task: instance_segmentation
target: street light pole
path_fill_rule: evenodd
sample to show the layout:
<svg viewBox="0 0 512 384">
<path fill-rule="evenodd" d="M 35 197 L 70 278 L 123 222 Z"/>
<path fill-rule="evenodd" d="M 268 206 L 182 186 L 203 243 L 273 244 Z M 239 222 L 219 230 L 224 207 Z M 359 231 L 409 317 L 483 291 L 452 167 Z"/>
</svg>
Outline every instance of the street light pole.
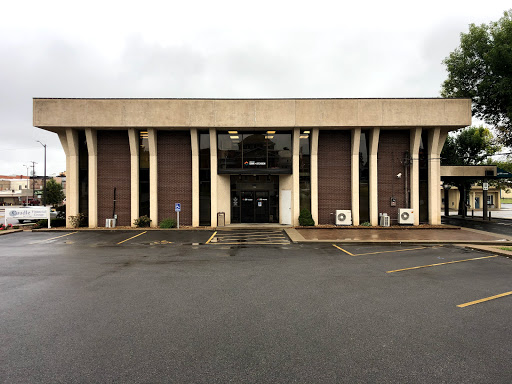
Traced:
<svg viewBox="0 0 512 384">
<path fill-rule="evenodd" d="M 46 206 L 46 144 L 44 144 L 38 140 L 37 140 L 44 148 L 44 168 L 43 187 L 43 205 Z"/>
</svg>

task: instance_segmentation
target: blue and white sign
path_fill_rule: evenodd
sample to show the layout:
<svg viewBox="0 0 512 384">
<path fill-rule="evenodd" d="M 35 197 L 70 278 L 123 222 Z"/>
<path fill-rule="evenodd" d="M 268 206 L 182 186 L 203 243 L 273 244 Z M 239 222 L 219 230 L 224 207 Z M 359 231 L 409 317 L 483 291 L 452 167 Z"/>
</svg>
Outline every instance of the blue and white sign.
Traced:
<svg viewBox="0 0 512 384">
<path fill-rule="evenodd" d="M 180 212 L 181 210 L 181 203 L 175 203 L 175 212 Z"/>
<path fill-rule="evenodd" d="M 20 220 L 35 220 L 48 219 L 48 228 L 50 228 L 50 206 L 44 207 L 34 207 L 29 207 L 7 208 L 5 210 L 5 223 L 7 223 L 7 218 L 15 219 Z"/>
</svg>

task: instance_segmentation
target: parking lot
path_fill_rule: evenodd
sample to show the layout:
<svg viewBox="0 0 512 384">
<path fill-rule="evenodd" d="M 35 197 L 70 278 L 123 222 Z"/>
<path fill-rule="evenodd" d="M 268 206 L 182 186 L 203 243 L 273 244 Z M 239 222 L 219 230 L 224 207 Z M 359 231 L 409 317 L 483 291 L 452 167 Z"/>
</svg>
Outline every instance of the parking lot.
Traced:
<svg viewBox="0 0 512 384">
<path fill-rule="evenodd" d="M 0 343 L 0 382 L 9 382 L 218 382 L 429 382 L 508 383 L 512 381 L 511 369 L 512 259 L 449 245 L 404 245 L 376 246 L 335 243 L 292 244 L 273 234 L 268 234 L 266 244 L 255 244 L 257 236 L 242 238 L 212 231 L 140 231 L 21 232 L 0 237 Z"/>
</svg>

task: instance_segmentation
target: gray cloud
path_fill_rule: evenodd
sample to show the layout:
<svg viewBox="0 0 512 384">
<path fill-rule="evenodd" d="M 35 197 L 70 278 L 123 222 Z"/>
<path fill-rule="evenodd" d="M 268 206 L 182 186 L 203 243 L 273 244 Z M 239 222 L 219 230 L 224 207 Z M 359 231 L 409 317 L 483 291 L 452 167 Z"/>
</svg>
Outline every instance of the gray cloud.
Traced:
<svg viewBox="0 0 512 384">
<path fill-rule="evenodd" d="M 88 24 L 83 21 L 76 28 L 46 29 L 41 26 L 11 32 L 0 26 L 4 37 L 0 41 L 0 150 L 3 160 L 0 164 L 0 174 L 26 173 L 23 167 L 30 159 L 38 162 L 37 174 L 42 174 L 43 150 L 35 140 L 40 140 L 48 144 L 48 173 L 64 171 L 65 159 L 57 135 L 32 127 L 32 97 L 277 97 L 437 97 L 445 75 L 441 60 L 458 45 L 460 31 L 466 31 L 468 22 L 488 22 L 492 17 L 465 8 L 465 13 L 455 16 L 437 11 L 438 19 L 426 22 L 418 19 L 416 27 L 410 18 L 422 10 L 406 6 L 402 20 L 395 13 L 401 8 L 394 6 L 392 18 L 376 14 L 387 8 L 381 4 L 377 10 L 370 6 L 363 18 L 356 9 L 325 8 L 325 19 L 321 19 L 322 11 L 315 9 L 310 17 L 306 8 L 292 7 L 286 19 L 273 15 L 258 21 L 246 13 L 247 29 L 240 20 L 235 24 L 226 23 L 233 15 L 226 14 L 216 22 L 204 17 L 198 22 L 173 19 L 174 26 L 144 34 L 152 26 L 148 23 L 138 26 L 123 24 L 124 30 L 118 31 L 119 26 L 98 25 L 88 33 L 78 34 L 79 28 Z M 496 20 L 502 13 L 493 10 Z"/>
</svg>

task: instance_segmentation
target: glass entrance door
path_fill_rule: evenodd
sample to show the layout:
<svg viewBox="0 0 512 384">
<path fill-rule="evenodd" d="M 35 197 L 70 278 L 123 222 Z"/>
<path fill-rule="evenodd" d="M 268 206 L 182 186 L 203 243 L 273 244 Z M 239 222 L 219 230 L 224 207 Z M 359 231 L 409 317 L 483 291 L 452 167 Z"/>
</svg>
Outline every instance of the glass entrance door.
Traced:
<svg viewBox="0 0 512 384">
<path fill-rule="evenodd" d="M 266 191 L 241 191 L 241 216 L 242 222 L 247 223 L 269 223 L 269 193 Z"/>
<path fill-rule="evenodd" d="M 231 175 L 231 223 L 279 223 L 279 177 L 274 175 Z"/>
<path fill-rule="evenodd" d="M 241 218 L 242 222 L 247 223 L 255 223 L 255 212 L 254 191 L 241 191 Z"/>
<path fill-rule="evenodd" d="M 269 193 L 266 191 L 255 191 L 255 212 L 254 219 L 256 223 L 269 223 Z"/>
</svg>

